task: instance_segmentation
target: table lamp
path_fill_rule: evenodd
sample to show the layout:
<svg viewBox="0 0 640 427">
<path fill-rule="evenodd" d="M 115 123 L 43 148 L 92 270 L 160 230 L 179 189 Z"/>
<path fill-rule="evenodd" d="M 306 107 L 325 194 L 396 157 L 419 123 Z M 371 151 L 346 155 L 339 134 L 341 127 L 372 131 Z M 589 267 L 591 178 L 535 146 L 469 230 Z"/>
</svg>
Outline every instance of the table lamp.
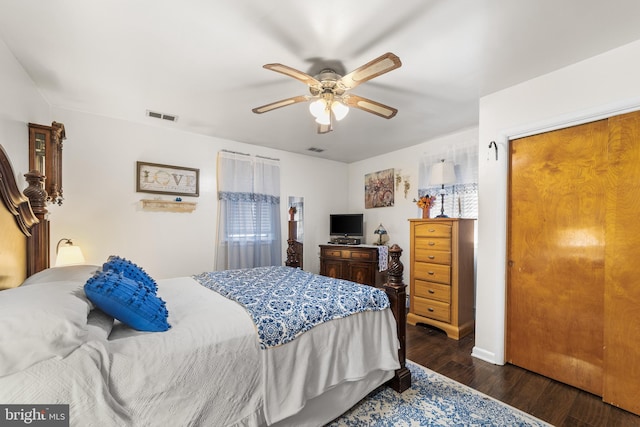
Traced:
<svg viewBox="0 0 640 427">
<path fill-rule="evenodd" d="M 384 228 L 382 224 L 380 224 L 376 230 L 373 233 L 379 235 L 379 242 L 376 244 L 380 246 L 383 245 L 382 238 L 383 235 L 387 234 L 387 232 L 385 228 Z"/>
<path fill-rule="evenodd" d="M 440 162 L 433 165 L 431 170 L 430 185 L 441 185 L 440 196 L 441 194 L 441 214 L 435 217 L 438 218 L 448 218 L 448 216 L 444 214 L 444 200 L 445 192 L 444 188 L 445 184 L 454 184 L 456 181 L 456 177 L 454 169 L 454 164 L 451 162 L 446 162 L 443 158 Z"/>
<path fill-rule="evenodd" d="M 70 265 L 77 265 L 85 263 L 85 260 L 80 247 L 74 245 L 70 238 L 62 238 L 58 243 L 56 249 L 56 260 L 55 267 Z M 60 245 L 64 242 L 63 246 Z"/>
</svg>

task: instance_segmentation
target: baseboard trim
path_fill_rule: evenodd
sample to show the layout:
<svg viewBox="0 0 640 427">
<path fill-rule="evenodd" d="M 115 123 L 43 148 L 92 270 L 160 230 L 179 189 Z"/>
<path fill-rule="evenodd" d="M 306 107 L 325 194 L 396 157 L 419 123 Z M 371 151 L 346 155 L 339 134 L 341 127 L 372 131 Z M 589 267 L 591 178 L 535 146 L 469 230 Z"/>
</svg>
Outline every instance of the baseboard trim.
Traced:
<svg viewBox="0 0 640 427">
<path fill-rule="evenodd" d="M 487 362 L 497 365 L 502 365 L 505 363 L 499 363 L 496 361 L 496 357 L 495 353 L 482 349 L 476 346 L 474 346 L 471 353 L 472 357 L 474 357 Z"/>
</svg>

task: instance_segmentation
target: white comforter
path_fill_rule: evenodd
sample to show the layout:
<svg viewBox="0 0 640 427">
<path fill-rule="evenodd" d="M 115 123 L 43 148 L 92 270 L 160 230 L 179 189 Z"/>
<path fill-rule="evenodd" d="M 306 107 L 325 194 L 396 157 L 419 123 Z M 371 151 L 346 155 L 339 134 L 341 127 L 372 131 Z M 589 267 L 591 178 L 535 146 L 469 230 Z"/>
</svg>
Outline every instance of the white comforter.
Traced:
<svg viewBox="0 0 640 427">
<path fill-rule="evenodd" d="M 299 412 L 308 401 L 346 382 L 360 379 L 374 372 L 384 372 L 383 378 L 399 367 L 397 354 L 398 344 L 391 310 L 361 313 L 320 325 L 289 344 L 267 350 L 260 350 L 253 324 L 245 310 L 235 303 L 199 285 L 190 277 L 158 281 L 160 295 L 167 303 L 171 330 L 161 333 L 138 332 L 118 323 L 109 334 L 90 333 L 83 344 L 66 356 L 47 359 L 18 372 L 0 378 L 0 403 L 70 403 L 71 425 L 86 426 L 196 426 L 255 426 L 275 423 Z"/>
</svg>

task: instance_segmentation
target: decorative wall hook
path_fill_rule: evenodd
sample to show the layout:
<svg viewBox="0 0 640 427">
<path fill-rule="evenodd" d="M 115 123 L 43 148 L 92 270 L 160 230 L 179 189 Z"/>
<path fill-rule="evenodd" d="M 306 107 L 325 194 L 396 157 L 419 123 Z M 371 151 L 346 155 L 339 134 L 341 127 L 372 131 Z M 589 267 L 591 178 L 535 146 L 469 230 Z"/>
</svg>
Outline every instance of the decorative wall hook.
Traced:
<svg viewBox="0 0 640 427">
<path fill-rule="evenodd" d="M 398 190 L 401 183 L 402 182 L 402 178 L 400 173 L 397 173 L 395 177 L 396 192 Z"/>
<path fill-rule="evenodd" d="M 493 145 L 493 147 L 495 150 L 495 159 L 497 162 L 498 158 L 498 149 L 497 145 L 495 141 L 491 141 L 489 144 L 488 148 L 491 149 Z"/>
</svg>

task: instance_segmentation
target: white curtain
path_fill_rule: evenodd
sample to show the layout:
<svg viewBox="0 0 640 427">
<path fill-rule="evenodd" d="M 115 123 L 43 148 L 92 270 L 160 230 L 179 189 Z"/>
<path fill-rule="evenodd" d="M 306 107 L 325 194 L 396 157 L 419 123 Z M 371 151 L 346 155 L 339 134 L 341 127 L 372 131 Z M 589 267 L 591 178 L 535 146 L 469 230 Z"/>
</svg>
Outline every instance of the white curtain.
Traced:
<svg viewBox="0 0 640 427">
<path fill-rule="evenodd" d="M 435 195 L 437 199 L 430 212 L 430 217 L 434 217 L 440 214 L 442 205 L 441 185 L 433 185 L 429 182 L 431 175 L 431 169 L 433 165 L 443 160 L 454 163 L 454 169 L 456 177 L 456 184 L 445 185 L 444 210 L 445 215 L 452 217 L 477 218 L 478 210 L 478 149 L 475 140 L 467 144 L 455 147 L 447 147 L 442 150 L 424 154 L 420 160 L 418 195 Z"/>
<path fill-rule="evenodd" d="M 219 152 L 217 162 L 218 205 L 217 251 L 215 269 L 218 270 L 277 265 L 282 265 L 282 254 L 280 220 L 280 175 L 279 162 L 275 160 L 228 152 Z"/>
</svg>

